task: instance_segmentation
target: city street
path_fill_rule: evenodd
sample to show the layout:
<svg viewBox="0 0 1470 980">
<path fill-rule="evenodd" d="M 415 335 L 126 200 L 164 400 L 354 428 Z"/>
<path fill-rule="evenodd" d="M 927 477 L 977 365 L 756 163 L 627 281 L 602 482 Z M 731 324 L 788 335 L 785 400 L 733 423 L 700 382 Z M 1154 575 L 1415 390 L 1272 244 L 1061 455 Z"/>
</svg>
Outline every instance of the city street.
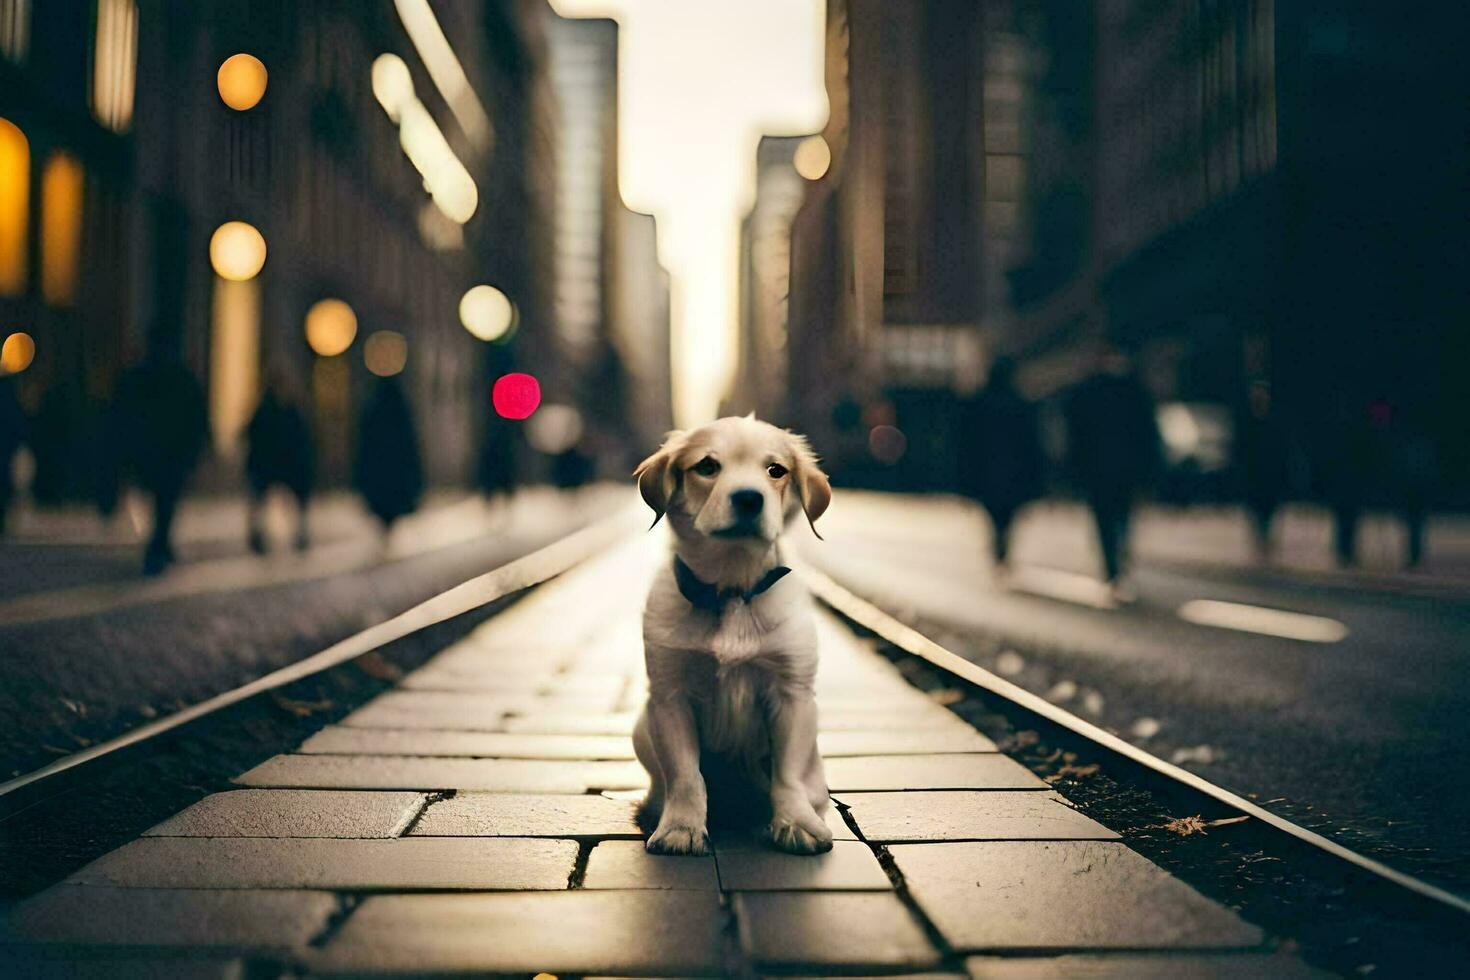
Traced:
<svg viewBox="0 0 1470 980">
<path fill-rule="evenodd" d="M 638 605 L 655 565 L 668 559 L 660 535 L 640 534 L 548 583 L 335 724 L 235 777 L 233 788 L 209 796 L 9 911 L 0 965 L 21 972 L 133 969 L 227 975 L 235 968 L 354 975 L 382 972 L 751 976 L 760 971 L 903 973 L 937 969 L 979 977 L 1107 975 L 1317 977 L 1274 936 L 1147 860 L 902 677 L 899 671 L 827 613 L 819 618 L 821 742 L 834 799 L 832 850 L 819 856 L 782 855 L 745 833 L 716 834 L 712 856 L 653 856 L 645 851 L 632 814 L 648 778 L 630 754 L 633 713 L 645 697 Z"/>
<path fill-rule="evenodd" d="M 1328 572 L 1327 525 L 1308 514 L 1288 514 L 1279 530 L 1287 567 L 1260 568 L 1250 556 L 1245 520 L 1236 514 L 1145 511 L 1135 529 L 1137 601 L 1114 609 L 1099 583 L 1094 531 L 1081 508 L 1040 504 L 1017 527 L 1009 588 L 1001 588 L 990 572 L 988 521 L 976 507 L 953 498 L 852 493 L 840 496 L 822 528 L 826 542 L 803 539 L 802 554 L 844 585 L 923 628 L 977 663 L 1167 759 L 1365 853 L 1465 894 L 1470 891 L 1470 814 L 1464 794 L 1443 792 L 1444 779 L 1459 770 L 1470 727 L 1470 676 L 1462 663 L 1470 638 L 1470 583 L 1464 580 L 1463 524 L 1439 526 L 1442 575 L 1393 577 Z M 1348 630 L 1341 640 L 1317 642 L 1261 634 L 1248 609 L 1235 629 L 1181 620 L 1179 609 L 1194 600 L 1213 600 L 1329 618 Z M 1364 532 L 1383 562 L 1395 541 L 1392 528 L 1374 525 Z"/>
</svg>

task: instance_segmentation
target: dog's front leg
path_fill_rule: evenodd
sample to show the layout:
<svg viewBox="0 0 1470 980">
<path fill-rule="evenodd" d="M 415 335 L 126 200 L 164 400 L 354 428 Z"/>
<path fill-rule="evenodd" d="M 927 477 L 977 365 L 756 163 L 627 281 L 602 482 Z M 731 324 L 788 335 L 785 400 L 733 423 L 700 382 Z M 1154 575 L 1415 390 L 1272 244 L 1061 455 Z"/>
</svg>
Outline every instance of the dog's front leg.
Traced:
<svg viewBox="0 0 1470 980">
<path fill-rule="evenodd" d="M 650 697 L 646 709 L 649 734 L 662 773 L 664 794 L 663 807 L 657 827 L 647 841 L 646 848 L 650 853 L 707 855 L 710 851 L 707 829 L 707 792 L 700 768 L 699 738 L 692 707 L 686 692 L 676 691 Z"/>
<path fill-rule="evenodd" d="M 779 691 L 774 698 L 771 716 L 772 755 L 772 820 L 766 835 L 778 848 L 795 853 L 810 854 L 831 850 L 832 834 L 813 802 L 825 808 L 827 792 L 817 745 L 817 711 L 813 693 L 809 687 L 795 687 Z"/>
</svg>

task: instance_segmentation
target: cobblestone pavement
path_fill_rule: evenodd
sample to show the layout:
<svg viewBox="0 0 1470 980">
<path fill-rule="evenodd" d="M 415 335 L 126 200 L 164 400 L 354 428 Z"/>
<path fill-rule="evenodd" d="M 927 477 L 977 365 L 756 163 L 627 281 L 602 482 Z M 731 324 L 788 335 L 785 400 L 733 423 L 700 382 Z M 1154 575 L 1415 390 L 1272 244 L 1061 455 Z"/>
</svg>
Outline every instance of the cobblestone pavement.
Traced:
<svg viewBox="0 0 1470 980">
<path fill-rule="evenodd" d="M 210 796 L 10 911 L 0 973 L 192 976 L 467 972 L 578 975 L 937 974 L 991 977 L 1313 975 L 1258 928 L 1148 862 L 942 706 L 907 684 L 896 669 L 829 615 L 820 618 L 822 745 L 837 806 L 829 817 L 836 839 L 832 852 L 815 858 L 781 854 L 741 836 L 717 837 L 710 858 L 647 855 L 632 816 L 646 776 L 632 757 L 629 733 L 644 691 L 637 610 L 660 548 L 650 535 L 590 561 L 533 593 L 337 724 L 237 777 L 238 788 Z"/>
</svg>

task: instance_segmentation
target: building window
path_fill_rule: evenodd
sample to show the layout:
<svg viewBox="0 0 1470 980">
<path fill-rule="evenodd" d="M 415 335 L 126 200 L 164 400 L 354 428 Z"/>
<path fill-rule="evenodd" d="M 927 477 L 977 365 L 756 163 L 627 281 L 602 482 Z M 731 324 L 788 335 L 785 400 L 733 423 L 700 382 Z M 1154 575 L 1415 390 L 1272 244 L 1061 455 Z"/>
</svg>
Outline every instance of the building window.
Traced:
<svg viewBox="0 0 1470 980">
<path fill-rule="evenodd" d="M 24 292 L 28 273 L 27 253 L 30 165 L 28 141 L 20 129 L 7 120 L 0 118 L 0 296 L 17 296 Z"/>
<path fill-rule="evenodd" d="M 0 0 L 0 55 L 14 63 L 21 64 L 26 60 L 29 46 L 31 7 L 30 0 Z"/>
<path fill-rule="evenodd" d="M 107 128 L 119 133 L 124 132 L 130 127 L 133 111 L 137 46 L 138 12 L 135 0 L 98 0 L 92 64 L 91 106 L 94 116 Z"/>
<path fill-rule="evenodd" d="M 41 179 L 41 291 L 46 302 L 55 306 L 69 308 L 75 304 L 79 271 L 83 198 L 83 171 L 79 162 L 68 153 L 57 151 L 48 157 Z"/>
</svg>

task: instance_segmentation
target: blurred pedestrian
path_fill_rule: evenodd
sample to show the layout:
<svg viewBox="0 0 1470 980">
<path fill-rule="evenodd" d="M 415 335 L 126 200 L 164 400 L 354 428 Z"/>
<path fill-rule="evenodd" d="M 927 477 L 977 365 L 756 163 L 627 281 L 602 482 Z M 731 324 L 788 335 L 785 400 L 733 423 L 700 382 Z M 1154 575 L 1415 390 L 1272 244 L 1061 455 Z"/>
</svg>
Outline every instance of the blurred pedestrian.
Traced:
<svg viewBox="0 0 1470 980">
<path fill-rule="evenodd" d="M 1134 371 L 1130 358 L 1117 348 L 1107 347 L 1100 353 L 1096 372 L 1069 390 L 1064 403 L 1068 432 L 1068 458 L 1070 470 L 1089 506 L 1096 525 L 1106 578 L 1116 598 L 1129 599 L 1131 593 L 1124 581 L 1131 513 L 1136 496 L 1157 474 L 1161 456 L 1160 440 L 1152 397 Z"/>
<path fill-rule="evenodd" d="M 5 534 L 6 519 L 14 494 L 13 461 L 26 436 L 26 418 L 15 392 L 15 381 L 9 377 L 0 377 L 0 538 Z"/>
<path fill-rule="evenodd" d="M 155 352 L 145 362 L 123 374 L 113 404 L 113 441 L 123 470 L 154 498 L 153 530 L 144 555 L 144 574 L 158 574 L 175 560 L 171 535 L 176 508 L 206 441 L 206 405 L 200 384 L 173 352 L 165 348 Z"/>
<path fill-rule="evenodd" d="M 998 358 L 991 367 L 986 387 L 971 401 L 966 414 L 960 469 L 964 491 L 974 496 L 990 515 L 993 528 L 992 551 L 998 573 L 1007 569 L 1012 522 L 1019 509 L 1042 494 L 1043 453 L 1037 407 L 1015 390 L 1015 362 L 1008 358 Z"/>
<path fill-rule="evenodd" d="M 268 546 L 262 521 L 266 493 L 272 485 L 281 485 L 292 494 L 297 504 L 296 548 L 303 551 L 309 546 L 308 523 L 308 507 L 315 469 L 315 454 L 311 431 L 305 415 L 291 396 L 285 380 L 279 373 L 272 373 L 268 378 L 258 406 L 246 429 L 247 443 L 246 471 L 249 488 L 249 545 L 254 552 L 263 554 Z"/>
<path fill-rule="evenodd" d="M 1247 400 L 1247 411 L 1241 427 L 1241 469 L 1244 485 L 1244 500 L 1251 517 L 1258 556 L 1263 560 L 1270 555 L 1270 535 L 1275 513 L 1286 496 L 1289 482 L 1289 453 L 1286 438 L 1272 410 L 1270 388 L 1264 381 L 1251 385 Z"/>
<path fill-rule="evenodd" d="M 423 490 L 423 472 L 416 427 L 406 395 L 396 377 L 379 377 L 359 420 L 354 467 L 354 481 L 372 513 L 382 522 L 385 533 L 394 521 L 417 509 Z"/>
</svg>

